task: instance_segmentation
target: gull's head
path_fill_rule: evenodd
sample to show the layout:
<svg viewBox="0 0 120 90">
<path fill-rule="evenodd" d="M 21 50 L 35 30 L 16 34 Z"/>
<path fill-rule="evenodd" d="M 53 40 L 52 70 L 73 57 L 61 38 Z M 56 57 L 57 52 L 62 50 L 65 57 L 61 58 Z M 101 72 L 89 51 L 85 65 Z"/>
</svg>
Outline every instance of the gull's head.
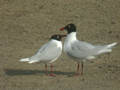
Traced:
<svg viewBox="0 0 120 90">
<path fill-rule="evenodd" d="M 52 35 L 50 39 L 61 41 L 62 38 L 67 36 L 65 35 L 56 34 Z"/>
<path fill-rule="evenodd" d="M 64 27 L 60 29 L 61 31 L 66 30 L 68 34 L 74 32 L 76 32 L 76 26 L 75 25 L 71 23 L 72 24 L 69 24 Z"/>
</svg>

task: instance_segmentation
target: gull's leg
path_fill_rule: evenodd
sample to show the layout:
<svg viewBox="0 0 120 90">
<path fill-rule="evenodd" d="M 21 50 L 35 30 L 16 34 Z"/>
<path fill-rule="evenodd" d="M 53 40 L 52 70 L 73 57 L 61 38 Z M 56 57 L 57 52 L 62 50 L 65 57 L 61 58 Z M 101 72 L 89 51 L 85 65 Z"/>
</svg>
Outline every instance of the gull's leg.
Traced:
<svg viewBox="0 0 120 90">
<path fill-rule="evenodd" d="M 79 63 L 77 63 L 77 70 L 75 75 L 78 76 L 79 75 L 83 75 L 83 62 Z"/>
<path fill-rule="evenodd" d="M 77 70 L 75 75 L 78 76 L 79 74 L 80 65 L 81 64 L 77 63 Z"/>
<path fill-rule="evenodd" d="M 50 74 L 48 75 L 53 76 L 55 77 L 56 76 L 53 72 L 53 65 L 51 63 L 50 68 Z"/>
<path fill-rule="evenodd" d="M 80 75 L 83 75 L 83 62 L 82 60 L 81 65 Z"/>
<path fill-rule="evenodd" d="M 45 64 L 45 71 L 47 75 L 48 73 L 47 64 Z"/>
</svg>

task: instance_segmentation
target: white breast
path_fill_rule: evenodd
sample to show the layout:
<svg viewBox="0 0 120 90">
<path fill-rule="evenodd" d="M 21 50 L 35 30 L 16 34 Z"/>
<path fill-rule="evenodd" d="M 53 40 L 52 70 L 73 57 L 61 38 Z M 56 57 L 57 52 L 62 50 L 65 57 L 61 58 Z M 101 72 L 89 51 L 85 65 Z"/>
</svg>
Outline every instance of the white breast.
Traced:
<svg viewBox="0 0 120 90">
<path fill-rule="evenodd" d="M 61 41 L 53 40 L 51 41 L 56 44 L 58 48 L 61 48 L 62 50 L 62 42 Z"/>
<path fill-rule="evenodd" d="M 71 44 L 76 40 L 76 32 L 71 32 L 73 33 L 68 34 L 65 40 L 64 45 L 64 52 L 68 52 L 71 48 Z"/>
</svg>

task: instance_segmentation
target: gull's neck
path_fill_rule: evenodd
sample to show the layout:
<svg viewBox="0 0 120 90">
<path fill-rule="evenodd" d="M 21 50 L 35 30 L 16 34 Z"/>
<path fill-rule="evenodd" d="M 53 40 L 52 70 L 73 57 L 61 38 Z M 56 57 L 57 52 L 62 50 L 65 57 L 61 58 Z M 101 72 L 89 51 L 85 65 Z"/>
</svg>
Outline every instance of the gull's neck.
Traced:
<svg viewBox="0 0 120 90">
<path fill-rule="evenodd" d="M 66 38 L 68 41 L 73 41 L 77 40 L 76 36 L 76 32 L 71 32 L 73 33 L 68 34 Z"/>
<path fill-rule="evenodd" d="M 58 46 L 57 47 L 63 48 L 62 47 L 62 42 L 58 40 L 53 39 L 50 41 Z"/>
</svg>

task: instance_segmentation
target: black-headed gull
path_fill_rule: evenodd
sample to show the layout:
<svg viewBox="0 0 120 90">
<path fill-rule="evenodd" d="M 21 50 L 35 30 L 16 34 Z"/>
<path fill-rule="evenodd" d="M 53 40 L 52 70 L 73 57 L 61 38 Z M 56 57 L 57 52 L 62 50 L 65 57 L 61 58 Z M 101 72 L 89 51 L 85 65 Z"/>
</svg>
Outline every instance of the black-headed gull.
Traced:
<svg viewBox="0 0 120 90">
<path fill-rule="evenodd" d="M 103 53 L 107 53 L 112 51 L 112 47 L 116 45 L 117 44 L 116 42 L 108 45 L 102 45 L 104 46 L 100 45 L 93 45 L 87 42 L 81 41 L 78 40 L 76 36 L 76 26 L 73 24 L 69 24 L 67 25 L 59 30 L 62 30 L 60 31 L 66 30 L 67 32 L 67 36 L 64 42 L 64 52 L 68 54 L 67 55 L 73 58 L 73 60 L 74 60 L 78 63 L 77 67 L 77 70 L 76 75 L 83 74 L 83 61 L 86 60 L 94 59 L 97 55 L 99 55 Z M 79 68 L 81 64 L 81 67 L 81 72 L 79 72 Z M 79 63 L 81 62 L 81 63 L 80 65 Z"/>
<path fill-rule="evenodd" d="M 21 62 L 25 62 L 32 63 L 41 62 L 45 64 L 45 68 L 47 72 L 47 63 L 50 63 L 51 71 L 50 76 L 55 76 L 55 74 L 53 74 L 53 65 L 51 63 L 57 60 L 57 58 L 61 55 L 62 51 L 62 42 L 61 41 L 62 37 L 66 36 L 64 35 L 59 35 L 55 34 L 57 35 L 52 35 L 49 41 L 45 44 L 38 50 L 36 54 L 31 57 L 27 58 L 20 59 Z"/>
</svg>

